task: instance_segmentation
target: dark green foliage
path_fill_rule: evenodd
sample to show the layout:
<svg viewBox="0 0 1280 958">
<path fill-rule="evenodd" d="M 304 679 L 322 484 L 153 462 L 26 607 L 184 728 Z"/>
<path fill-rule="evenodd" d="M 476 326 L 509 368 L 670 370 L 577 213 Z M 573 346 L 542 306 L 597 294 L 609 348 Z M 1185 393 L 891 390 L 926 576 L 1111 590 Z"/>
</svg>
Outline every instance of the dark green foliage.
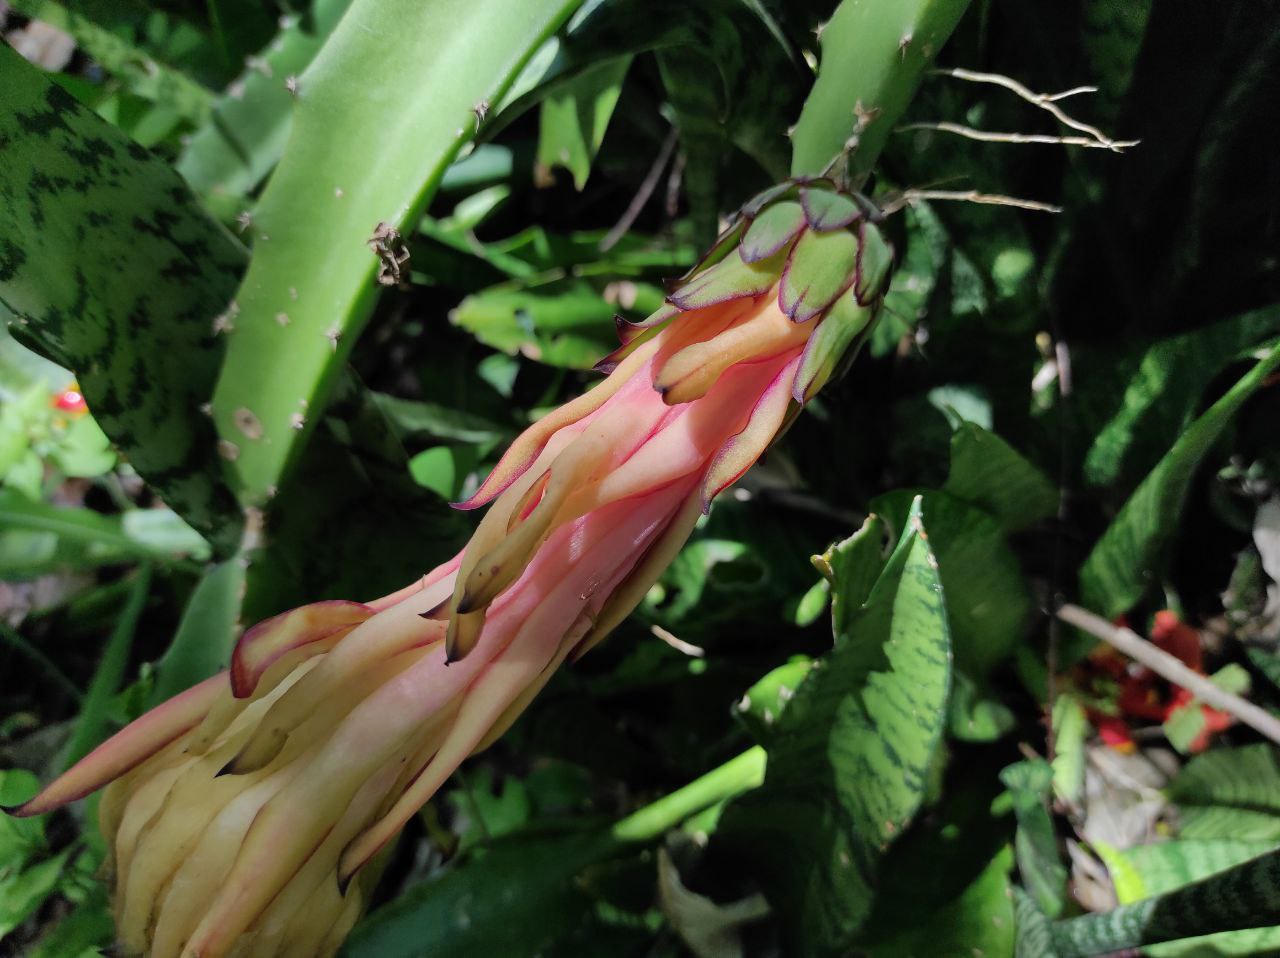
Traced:
<svg viewBox="0 0 1280 958">
<path fill-rule="evenodd" d="M 169 166 L 97 117 L 6 47 L 0 47 L 1 139 L 6 160 L 0 170 L 0 300 L 15 316 L 10 328 L 54 360 L 75 371 L 99 423 L 138 471 L 162 492 L 168 502 L 225 553 L 234 548 L 239 539 L 240 514 L 225 485 L 213 427 L 201 406 L 209 401 L 223 351 L 215 319 L 227 313 L 245 257 L 241 246 L 203 212 L 185 185 Z"/>
</svg>

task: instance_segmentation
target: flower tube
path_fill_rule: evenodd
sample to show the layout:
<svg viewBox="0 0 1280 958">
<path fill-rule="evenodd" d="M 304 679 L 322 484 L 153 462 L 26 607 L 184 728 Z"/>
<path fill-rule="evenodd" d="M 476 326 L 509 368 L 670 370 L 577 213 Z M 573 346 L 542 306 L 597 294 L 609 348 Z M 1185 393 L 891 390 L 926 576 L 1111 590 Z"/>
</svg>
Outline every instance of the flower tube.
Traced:
<svg viewBox="0 0 1280 958">
<path fill-rule="evenodd" d="M 787 183 L 752 201 L 703 263 L 676 286 L 663 309 L 641 323 L 618 323 L 622 346 L 602 362 L 604 381 L 527 428 L 461 509 L 488 508 L 462 553 L 403 590 L 373 602 L 324 601 L 286 612 L 251 629 L 237 642 L 229 669 L 143 715 L 10 815 L 41 814 L 106 785 L 99 816 L 108 845 L 120 942 L 127 953 L 157 956 L 326 955 L 336 952 L 378 876 L 381 853 L 462 762 L 505 732 L 563 661 L 581 656 L 629 615 L 677 553 L 714 497 L 742 475 L 871 330 L 892 257 L 862 200 L 823 182 Z"/>
</svg>

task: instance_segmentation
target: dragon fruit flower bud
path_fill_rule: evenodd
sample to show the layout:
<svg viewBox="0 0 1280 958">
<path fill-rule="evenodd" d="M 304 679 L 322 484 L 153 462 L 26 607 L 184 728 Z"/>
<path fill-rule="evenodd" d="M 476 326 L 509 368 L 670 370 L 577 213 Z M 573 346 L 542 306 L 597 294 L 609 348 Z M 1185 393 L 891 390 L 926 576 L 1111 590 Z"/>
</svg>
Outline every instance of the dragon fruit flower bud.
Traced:
<svg viewBox="0 0 1280 958">
<path fill-rule="evenodd" d="M 822 180 L 783 183 L 752 200 L 700 264 L 675 286 L 663 308 L 641 323 L 619 322 L 621 346 L 599 365 L 606 379 L 525 429 L 462 509 L 489 507 L 462 553 L 397 593 L 366 603 L 326 600 L 281 614 L 247 631 L 238 642 L 228 669 L 139 717 L 10 815 L 39 815 L 107 785 L 100 808 L 121 944 L 126 952 L 155 958 L 334 954 L 359 915 L 390 843 L 463 761 L 502 735 L 564 661 L 582 655 L 629 615 L 678 552 L 715 496 L 742 475 L 871 332 L 893 258 L 869 203 Z"/>
</svg>

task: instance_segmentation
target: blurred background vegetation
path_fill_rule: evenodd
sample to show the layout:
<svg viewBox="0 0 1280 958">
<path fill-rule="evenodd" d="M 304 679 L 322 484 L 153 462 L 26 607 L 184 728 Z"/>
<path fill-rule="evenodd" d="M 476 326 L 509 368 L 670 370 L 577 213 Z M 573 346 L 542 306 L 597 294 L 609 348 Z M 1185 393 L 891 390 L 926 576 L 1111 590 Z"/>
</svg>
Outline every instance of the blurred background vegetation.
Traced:
<svg viewBox="0 0 1280 958">
<path fill-rule="evenodd" d="M 870 348 L 715 509 L 633 619 L 600 649 L 557 676 L 507 737 L 467 765 L 409 828 L 377 897 L 383 903 L 349 945 L 351 955 L 490 954 L 784 955 L 795 915 L 763 916 L 753 897 L 777 872 L 748 846 L 765 839 L 784 857 L 813 837 L 786 816 L 752 838 L 749 802 L 718 832 L 715 814 L 692 820 L 662 843 L 576 857 L 566 837 L 616 820 L 764 739 L 808 663 L 831 649 L 830 584 L 809 562 L 877 513 L 896 533 L 919 493 L 945 590 L 956 667 L 941 746 L 914 825 L 876 863 L 879 889 L 858 905 L 859 949 L 871 955 L 1013 954 L 1015 883 L 1051 918 L 1093 911 L 1169 889 L 1280 844 L 1280 771 L 1270 745 L 1151 677 L 1137 678 L 1045 613 L 1062 596 L 1150 635 L 1156 611 L 1173 610 L 1202 672 L 1270 710 L 1280 705 L 1280 392 L 1263 350 L 1280 335 L 1280 6 L 1270 0 L 1193 4 L 1075 0 L 1053 4 L 975 0 L 937 63 L 1001 74 L 1043 93 L 1096 85 L 1059 105 L 1134 146 L 1126 151 L 975 141 L 928 125 L 1048 135 L 1072 133 L 1002 86 L 928 75 L 867 190 L 883 197 L 906 188 L 995 192 L 1060 205 L 1060 214 L 957 202 L 915 202 L 887 220 L 900 259 L 887 310 Z M 387 593 L 456 552 L 472 522 L 446 505 L 472 491 L 509 440 L 539 413 L 583 389 L 615 341 L 613 315 L 646 316 L 741 202 L 788 172 L 790 127 L 811 85 L 829 0 L 603 0 L 586 4 L 532 58 L 502 101 L 478 104 L 468 142 L 395 252 L 410 255 L 367 319 L 336 332 L 320 396 L 264 522 L 247 540 L 222 478 L 167 487 L 120 437 L 149 441 L 138 412 L 155 403 L 162 430 L 172 393 L 95 402 L 94 383 L 69 371 L 101 348 L 133 354 L 205 400 L 236 316 L 204 318 L 187 347 L 116 325 L 108 343 L 55 343 L 14 316 L 0 339 L 0 795 L 16 801 L 152 702 L 216 668 L 239 627 L 307 600 Z M 233 0 L 203 2 L 0 2 L 4 40 L 85 108 L 179 173 L 225 232 L 211 232 L 234 288 L 245 252 L 270 241 L 252 211 L 287 141 L 296 83 L 349 4 L 333 0 L 287 8 Z M 95 828 L 78 808 L 37 822 L 0 819 L 0 954 L 90 955 L 112 938 Z M 1280 953 L 1280 928 L 1162 947 L 1160 955 Z M 35 234 L 0 191 L 0 277 Z M 113 270 L 110 235 L 89 233 L 71 259 L 91 276 Z M 430 96 L 408 62 L 398 102 Z M 286 377 L 293 353 L 262 357 L 268 375 Z M 213 455 L 191 475 L 220 476 Z M 213 426 L 193 412 L 188 434 Z M 770 690 L 751 687 L 779 666 Z"/>
</svg>

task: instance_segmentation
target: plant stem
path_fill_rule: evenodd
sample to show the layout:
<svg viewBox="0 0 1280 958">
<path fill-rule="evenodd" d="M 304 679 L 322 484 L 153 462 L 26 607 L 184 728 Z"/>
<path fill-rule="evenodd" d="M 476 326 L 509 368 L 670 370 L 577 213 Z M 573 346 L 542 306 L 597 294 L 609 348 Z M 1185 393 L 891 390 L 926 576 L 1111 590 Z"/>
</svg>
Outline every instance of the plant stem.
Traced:
<svg viewBox="0 0 1280 958">
<path fill-rule="evenodd" d="M 1055 954 L 1060 958 L 1080 958 L 1213 933 L 1271 926 L 1280 923 L 1280 851 L 1273 851 L 1168 893 L 1118 908 L 1106 913 L 1089 915 L 1054 923 L 1051 928 Z"/>
<path fill-rule="evenodd" d="M 1280 720 L 1248 701 L 1215 685 L 1210 679 L 1190 669 L 1175 657 L 1127 628 L 1115 626 L 1100 616 L 1074 605 L 1066 604 L 1057 611 L 1058 618 L 1106 642 L 1124 654 L 1149 668 L 1172 683 L 1188 690 L 1199 700 L 1215 708 L 1230 714 L 1276 743 L 1280 743 Z"/>
<path fill-rule="evenodd" d="M 759 786 L 763 782 L 766 763 L 766 752 L 757 745 L 674 792 L 642 808 L 615 824 L 610 832 L 611 838 L 620 843 L 644 842 L 657 837 L 699 811 Z"/>
<path fill-rule="evenodd" d="M 792 175 L 819 175 L 827 172 L 843 153 L 849 155 L 850 177 L 856 183 L 872 169 L 885 143 L 911 99 L 925 71 L 966 10 L 969 0 L 893 0 L 886 2 L 843 0 L 820 34 L 822 54 L 819 73 L 793 133 Z"/>
</svg>

